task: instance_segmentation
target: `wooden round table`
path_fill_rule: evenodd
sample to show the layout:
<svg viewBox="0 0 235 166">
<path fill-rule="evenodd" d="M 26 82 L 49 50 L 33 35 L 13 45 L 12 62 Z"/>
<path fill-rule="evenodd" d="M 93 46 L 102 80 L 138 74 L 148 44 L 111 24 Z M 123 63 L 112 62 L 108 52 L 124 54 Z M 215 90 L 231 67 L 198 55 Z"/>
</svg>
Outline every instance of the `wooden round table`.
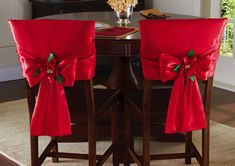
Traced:
<svg viewBox="0 0 235 166">
<path fill-rule="evenodd" d="M 126 86 L 133 88 L 139 88 L 139 84 L 135 77 L 130 63 L 131 57 L 140 55 L 140 33 L 136 32 L 121 39 L 119 38 L 102 38 L 96 37 L 95 42 L 96 42 L 97 56 L 113 56 L 117 57 L 116 62 L 114 65 L 112 74 L 111 74 L 107 83 L 107 86 L 112 89 L 124 88 Z M 97 22 L 101 22 L 106 23 L 112 26 L 120 26 L 116 23 L 117 19 L 114 12 L 85 12 L 54 15 L 41 18 L 45 19 L 56 19 L 77 20 L 94 20 Z M 138 13 L 140 12 L 134 12 L 131 19 L 131 23 L 126 26 L 133 27 L 139 27 L 139 20 L 147 19 Z M 181 15 L 177 14 L 170 14 L 169 13 L 170 17 L 165 18 L 168 19 L 191 18 L 194 16 Z"/>
<path fill-rule="evenodd" d="M 124 102 L 124 95 L 125 89 L 132 89 L 136 90 L 141 89 L 141 85 L 140 81 L 136 78 L 135 74 L 132 69 L 131 61 L 133 57 L 139 57 L 140 53 L 140 33 L 136 32 L 127 36 L 123 38 L 102 38 L 96 37 L 95 40 L 96 48 L 97 52 L 97 56 L 110 56 L 116 58 L 114 65 L 113 63 L 112 71 L 109 77 L 106 85 L 110 89 L 120 89 L 122 92 L 116 98 L 113 104 L 113 109 L 111 117 L 112 121 L 112 141 L 116 148 L 113 151 L 113 165 L 115 166 L 120 163 L 124 163 L 128 166 L 131 161 L 128 152 L 121 152 L 125 149 L 123 145 L 127 144 L 134 148 L 133 141 L 133 137 L 131 133 L 130 111 L 124 110 L 125 107 Z M 39 18 L 42 19 L 53 19 L 76 20 L 94 20 L 98 22 L 106 23 L 112 26 L 120 26 L 116 23 L 117 19 L 114 12 L 81 12 L 79 13 L 74 13 L 55 15 Z M 163 130 L 157 130 L 156 132 L 160 139 L 164 141 L 181 141 L 185 139 L 180 135 L 176 135 L 168 136 L 164 135 Z M 134 12 L 132 16 L 131 23 L 126 25 L 132 27 L 139 27 L 139 20 L 147 19 L 138 13 L 140 12 Z M 182 15 L 174 14 L 168 14 L 171 16 L 165 19 L 180 19 L 193 18 L 193 16 Z"/>
</svg>

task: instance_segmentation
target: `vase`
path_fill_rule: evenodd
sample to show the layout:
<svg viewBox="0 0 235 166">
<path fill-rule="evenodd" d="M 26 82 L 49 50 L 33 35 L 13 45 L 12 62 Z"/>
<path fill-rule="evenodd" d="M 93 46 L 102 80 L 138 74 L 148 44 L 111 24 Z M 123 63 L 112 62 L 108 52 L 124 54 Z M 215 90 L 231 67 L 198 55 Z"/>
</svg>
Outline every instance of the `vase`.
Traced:
<svg viewBox="0 0 235 166">
<path fill-rule="evenodd" d="M 129 7 L 128 7 L 126 11 L 119 11 L 121 12 L 116 11 L 116 16 L 118 19 L 117 23 L 121 25 L 126 25 L 132 22 L 130 21 L 133 11 L 133 7 L 131 6 Z"/>
</svg>

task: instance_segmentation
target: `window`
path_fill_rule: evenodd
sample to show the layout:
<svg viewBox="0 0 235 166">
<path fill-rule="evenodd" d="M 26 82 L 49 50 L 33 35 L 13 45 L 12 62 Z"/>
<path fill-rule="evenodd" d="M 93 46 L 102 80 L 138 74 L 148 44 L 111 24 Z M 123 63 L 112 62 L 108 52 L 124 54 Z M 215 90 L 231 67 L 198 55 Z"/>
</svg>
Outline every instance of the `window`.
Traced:
<svg viewBox="0 0 235 166">
<path fill-rule="evenodd" d="M 234 0 L 221 0 L 221 17 L 229 18 L 229 21 L 224 32 L 223 39 L 221 46 L 221 55 L 224 56 L 233 57 L 234 51 L 234 43 L 235 43 L 234 39 L 234 35 L 235 19 L 234 21 L 235 15 L 235 5 Z"/>
</svg>

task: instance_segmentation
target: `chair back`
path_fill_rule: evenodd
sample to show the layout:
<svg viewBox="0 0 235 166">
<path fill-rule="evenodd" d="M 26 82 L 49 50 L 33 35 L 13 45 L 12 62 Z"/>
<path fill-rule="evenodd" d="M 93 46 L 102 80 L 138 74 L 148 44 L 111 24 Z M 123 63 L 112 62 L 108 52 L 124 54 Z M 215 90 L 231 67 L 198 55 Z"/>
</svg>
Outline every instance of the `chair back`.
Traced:
<svg viewBox="0 0 235 166">
<path fill-rule="evenodd" d="M 206 122 L 205 111 L 203 103 L 197 81 L 197 78 L 205 81 L 214 74 L 218 57 L 222 33 L 226 23 L 226 19 L 178 19 L 176 20 L 144 20 L 140 21 L 141 43 L 141 61 L 144 78 L 150 80 L 161 80 L 164 82 L 170 80 L 174 80 L 174 83 L 169 103 L 165 130 L 166 133 L 183 132 L 188 132 L 194 130 L 201 129 L 206 127 Z"/>
<path fill-rule="evenodd" d="M 59 136 L 71 134 L 70 117 L 68 109 L 67 102 L 63 86 L 73 86 L 75 80 L 90 80 L 94 76 L 96 60 L 96 51 L 94 41 L 94 21 L 68 20 L 10 20 L 9 23 L 16 45 L 18 55 L 23 74 L 23 75 L 27 80 L 30 87 L 40 83 L 36 104 L 33 113 L 31 123 L 31 135 L 40 136 L 40 135 Z M 28 101 L 32 101 L 31 96 L 28 96 Z"/>
<path fill-rule="evenodd" d="M 226 24 L 226 19 L 177 19 L 175 20 L 144 20 L 140 21 L 141 43 L 141 59 L 142 63 L 143 71 L 145 78 L 156 80 L 160 80 L 159 64 L 158 63 L 161 53 L 166 53 L 179 58 L 185 56 L 190 50 L 194 51 L 195 56 L 201 56 L 203 52 L 209 51 L 213 51 L 213 54 L 211 54 L 213 63 L 211 63 L 210 68 L 209 76 L 212 76 L 214 73 L 216 65 L 216 61 L 218 57 L 219 50 L 219 46 L 224 27 Z"/>
<path fill-rule="evenodd" d="M 35 58 L 37 58 L 43 61 L 48 59 L 49 53 L 53 53 L 57 58 L 62 59 L 67 56 L 69 57 L 76 56 L 77 61 L 76 74 L 76 80 L 84 80 L 92 78 L 94 74 L 96 62 L 96 51 L 94 41 L 94 21 L 74 20 L 10 20 L 9 22 L 14 39 L 15 40 L 18 54 L 19 54 L 23 51 L 26 52 Z M 23 64 L 20 57 L 21 67 Z"/>
</svg>

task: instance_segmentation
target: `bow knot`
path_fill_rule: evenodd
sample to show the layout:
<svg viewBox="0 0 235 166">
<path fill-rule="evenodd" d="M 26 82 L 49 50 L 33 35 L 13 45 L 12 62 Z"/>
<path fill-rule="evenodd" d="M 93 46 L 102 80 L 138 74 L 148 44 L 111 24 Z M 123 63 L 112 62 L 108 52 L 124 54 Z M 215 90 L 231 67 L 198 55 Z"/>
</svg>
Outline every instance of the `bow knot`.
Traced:
<svg viewBox="0 0 235 166">
<path fill-rule="evenodd" d="M 50 53 L 46 61 L 43 61 L 35 56 L 19 48 L 19 56 L 21 63 L 24 75 L 28 82 L 31 87 L 39 83 L 40 85 L 34 110 L 31 122 L 31 135 L 37 135 L 59 136 L 71 134 L 70 117 L 66 98 L 63 86 L 73 86 L 75 80 L 76 66 L 77 60 L 76 56 L 68 56 L 61 60 L 61 58 L 56 59 L 53 53 Z"/>
<path fill-rule="evenodd" d="M 194 57 L 185 56 L 184 58 L 183 56 L 183 64 L 182 64 L 184 67 L 186 73 L 189 68 L 190 70 L 190 68 L 196 60 L 196 58 Z"/>
<path fill-rule="evenodd" d="M 54 82 L 52 81 L 57 80 L 60 85 L 63 81 L 62 76 L 60 73 L 60 69 L 55 58 L 53 53 L 50 53 L 50 54 L 46 63 L 47 64 L 39 64 L 39 65 L 34 72 L 34 76 L 38 77 L 39 76 L 41 78 L 47 77 L 50 82 Z M 66 78 L 65 76 L 64 78 Z"/>
<path fill-rule="evenodd" d="M 164 82 L 168 80 L 175 80 L 173 86 L 169 104 L 168 109 L 166 124 L 166 128 L 165 129 L 166 133 L 182 132 L 186 132 L 198 129 L 204 128 L 206 124 L 205 121 L 205 116 L 203 104 L 201 97 L 200 92 L 196 78 L 200 78 L 202 80 L 206 80 L 209 74 L 210 68 L 212 61 L 212 54 L 218 49 L 213 47 L 199 55 L 195 56 L 194 50 L 190 50 L 186 55 L 181 58 L 165 53 L 161 53 L 159 63 L 161 80 Z"/>
<path fill-rule="evenodd" d="M 187 54 L 187 56 L 184 56 L 181 64 L 176 64 L 174 69 L 173 70 L 174 72 L 178 72 L 184 75 L 193 81 L 194 81 L 194 65 L 197 61 L 197 59 L 194 55 L 194 51 L 192 50 L 190 50 Z"/>
<path fill-rule="evenodd" d="M 48 58 L 48 60 L 46 66 L 47 70 L 47 74 L 53 74 L 57 72 L 55 72 L 57 69 L 56 58 L 55 60 L 54 55 L 55 54 L 51 53 L 50 54 Z"/>
<path fill-rule="evenodd" d="M 50 68 L 47 69 L 47 74 L 53 74 L 54 72 L 54 70 Z"/>
<path fill-rule="evenodd" d="M 188 70 L 186 69 L 190 69 L 191 65 L 185 65 L 185 69 Z"/>
</svg>

